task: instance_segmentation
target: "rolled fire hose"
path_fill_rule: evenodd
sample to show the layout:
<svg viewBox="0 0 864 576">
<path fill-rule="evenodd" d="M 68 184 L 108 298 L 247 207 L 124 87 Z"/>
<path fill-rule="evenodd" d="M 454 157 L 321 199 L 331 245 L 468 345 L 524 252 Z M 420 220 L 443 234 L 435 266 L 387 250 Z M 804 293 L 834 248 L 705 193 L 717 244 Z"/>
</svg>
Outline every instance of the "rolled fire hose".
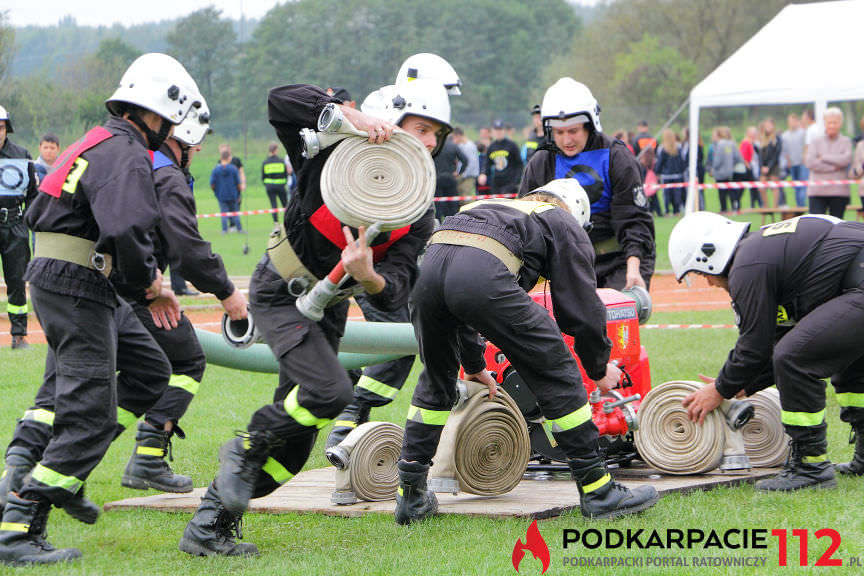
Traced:
<svg viewBox="0 0 864 576">
<path fill-rule="evenodd" d="M 530 440 L 526 423 L 515 401 L 503 390 L 499 389 L 491 401 L 488 397 L 488 386 L 475 382 L 460 381 L 460 400 L 450 414 L 443 431 L 430 473 L 429 488 L 436 492 L 467 493 L 488 496 L 504 494 L 514 489 L 520 482 L 526 469 L 530 455 Z"/>
<path fill-rule="evenodd" d="M 760 391 L 747 399 L 755 406 L 755 413 L 753 417 L 742 429 L 746 452 L 754 467 L 771 467 L 780 465 L 785 462 L 789 447 L 789 438 L 786 434 L 781 419 L 781 408 L 778 391 L 774 388 L 769 388 Z"/>
<path fill-rule="evenodd" d="M 725 470 L 750 468 L 740 431 L 752 414 L 753 408 L 747 402 L 725 401 L 719 410 L 714 410 L 706 416 L 703 425 L 690 421 L 682 402 L 687 395 L 701 388 L 703 384 L 691 381 L 669 381 L 653 388 L 642 401 L 639 410 L 639 428 L 635 433 L 635 443 L 641 458 L 655 468 L 663 472 L 676 475 L 701 474 L 719 467 Z"/>
<path fill-rule="evenodd" d="M 355 504 L 358 500 L 371 501 L 389 500 L 395 497 L 399 481 L 397 467 L 400 456 L 404 434 L 404 430 L 398 425 L 387 422 L 367 422 L 352 430 L 341 443 L 327 451 L 327 456 L 337 469 L 335 490 L 331 495 L 331 501 L 335 504 Z"/>
</svg>

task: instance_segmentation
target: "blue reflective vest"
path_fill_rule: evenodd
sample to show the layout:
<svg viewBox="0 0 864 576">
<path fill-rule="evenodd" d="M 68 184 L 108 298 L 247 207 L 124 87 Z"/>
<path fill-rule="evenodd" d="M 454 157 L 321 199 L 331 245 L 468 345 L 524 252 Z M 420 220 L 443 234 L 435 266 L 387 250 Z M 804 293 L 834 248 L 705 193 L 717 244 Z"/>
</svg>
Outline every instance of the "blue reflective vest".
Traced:
<svg viewBox="0 0 864 576">
<path fill-rule="evenodd" d="M 582 152 L 572 157 L 567 157 L 561 154 L 555 154 L 555 179 L 564 178 L 576 178 L 585 190 L 591 203 L 591 214 L 609 212 L 612 194 L 611 184 L 609 175 L 610 149 L 604 148 Z"/>
</svg>

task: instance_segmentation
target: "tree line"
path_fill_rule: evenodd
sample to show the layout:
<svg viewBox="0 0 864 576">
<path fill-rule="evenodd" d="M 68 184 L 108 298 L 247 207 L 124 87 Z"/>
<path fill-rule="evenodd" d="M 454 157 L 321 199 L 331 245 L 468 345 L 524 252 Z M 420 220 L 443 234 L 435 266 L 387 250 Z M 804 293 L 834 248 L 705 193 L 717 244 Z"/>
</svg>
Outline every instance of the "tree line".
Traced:
<svg viewBox="0 0 864 576">
<path fill-rule="evenodd" d="M 0 12 L 0 103 L 9 109 L 20 137 L 31 142 L 48 129 L 73 138 L 105 118 L 104 102 L 129 62 L 145 51 L 162 50 L 181 60 L 199 84 L 212 109 L 216 132 L 234 138 L 245 131 L 253 138 L 268 138 L 273 135 L 266 122 L 266 93 L 271 87 L 291 82 L 346 87 L 359 103 L 368 92 L 392 82 L 402 59 L 415 52 L 434 52 L 451 61 L 464 82 L 463 96 L 451 98 L 454 120 L 472 130 L 500 117 L 518 127 L 529 124 L 531 105 L 540 102 L 547 85 L 566 74 L 588 84 L 601 104 L 607 131 L 617 123 L 630 126 L 642 117 L 659 126 L 685 99 L 691 88 L 785 6 L 783 0 L 612 0 L 591 9 L 559 0 L 440 0 L 436 2 L 371 0 L 294 0 L 275 6 L 259 21 L 232 21 L 210 6 L 178 20 L 133 27 L 80 28 L 69 17 L 55 26 L 12 29 L 6 14 Z"/>
</svg>

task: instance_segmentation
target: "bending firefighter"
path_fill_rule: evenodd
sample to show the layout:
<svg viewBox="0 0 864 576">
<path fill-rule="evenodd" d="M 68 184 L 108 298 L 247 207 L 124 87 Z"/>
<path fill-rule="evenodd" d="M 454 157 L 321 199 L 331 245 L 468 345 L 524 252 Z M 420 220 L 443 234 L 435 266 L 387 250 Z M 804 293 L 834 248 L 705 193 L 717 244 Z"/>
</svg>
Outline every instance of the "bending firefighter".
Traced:
<svg viewBox="0 0 864 576">
<path fill-rule="evenodd" d="M 356 383 L 353 400 L 335 420 L 326 441 L 327 449 L 339 444 L 353 429 L 369 420 L 371 409 L 384 406 L 392 402 L 403 387 L 415 363 L 415 355 L 410 355 L 388 362 L 366 367 Z M 401 66 L 394 85 L 381 88 L 368 96 L 361 106 L 362 111 L 377 116 L 385 117 L 392 112 L 393 91 L 419 79 L 426 81 L 436 81 L 442 84 L 449 95 L 460 95 L 461 79 L 451 65 L 444 59 L 437 55 L 429 53 L 420 53 L 408 57 Z M 367 322 L 387 322 L 406 323 L 411 321 L 407 305 L 391 310 L 380 310 L 365 295 L 354 296 Z"/>
<path fill-rule="evenodd" d="M 604 393 L 616 385 L 622 372 L 608 360 L 612 345 L 605 333 L 606 310 L 596 293 L 591 245 L 583 227 L 588 218 L 587 196 L 575 179 L 551 181 L 520 200 L 494 200 L 473 202 L 446 220 L 432 235 L 412 297 L 412 318 L 424 367 L 409 409 L 401 458 L 397 465 L 400 480 L 395 515 L 397 523 L 406 524 L 437 513 L 436 495 L 427 489 L 427 475 L 451 407 L 457 399 L 457 378 L 461 360 L 467 379 L 487 384 L 493 396 L 496 382 L 486 370 L 478 332 L 499 346 L 532 390 L 559 446 L 567 455 L 572 477 L 579 485 L 582 515 L 591 518 L 613 518 L 647 509 L 659 498 L 653 487 L 641 487 L 632 491 L 612 480 L 598 449 L 598 434 L 575 358 L 563 340 L 561 332 L 574 336 L 577 351 L 587 373 Z M 526 294 L 542 276 L 549 279 L 556 319 Z"/>
<path fill-rule="evenodd" d="M 648 207 L 638 163 L 622 141 L 611 139 L 602 132 L 600 121 L 600 107 L 588 87 L 565 76 L 546 90 L 541 106 L 542 122 L 547 134 L 545 145 L 531 157 L 522 178 L 520 193 L 524 195 L 554 179 L 575 177 L 586 191 L 591 202 L 591 227 L 588 233 L 596 254 L 595 268 L 598 288 L 630 289 L 635 285 L 648 289 L 654 269 L 655 253 L 655 240 L 653 219 Z"/>
<path fill-rule="evenodd" d="M 715 213 L 697 212 L 684 217 L 673 229 L 669 243 L 670 261 L 679 282 L 690 272 L 706 277 L 710 285 L 724 288 L 731 296 L 740 336 L 716 379 L 684 400 L 691 418 L 700 421 L 725 398 L 754 393 L 775 383 L 780 396 L 782 421 L 792 444 L 791 456 L 780 475 L 755 483 L 758 491 L 787 491 L 810 487 L 834 487 L 836 470 L 827 457 L 824 378 L 831 378 L 841 410 L 840 419 L 850 423 L 857 439 L 853 461 L 836 466 L 838 473 L 864 475 L 864 351 L 857 336 L 864 321 L 864 224 L 843 221 L 829 216 L 804 216 L 776 223 L 748 233 L 750 224 L 731 221 Z"/>
<path fill-rule="evenodd" d="M 112 117 L 103 126 L 93 129 L 58 159 L 59 167 L 45 178 L 25 218 L 36 235 L 36 252 L 27 272 L 33 304 L 56 366 L 56 378 L 49 384 L 50 366 L 46 366 L 46 385 L 54 385 L 53 434 L 32 474 L 18 491 L 9 493 L 0 527 L 0 560 L 8 564 L 51 563 L 80 557 L 78 549 L 56 549 L 45 540 L 47 519 L 53 504 L 85 522 L 95 521 L 98 510 L 86 505 L 82 491 L 83 484 L 105 453 L 117 430 L 117 314 L 130 308 L 119 299 L 109 275 L 136 292 L 154 298 L 160 295 L 162 278 L 153 255 L 154 247 L 150 234 L 160 217 L 154 186 L 150 150 L 157 150 L 199 99 L 197 86 L 180 63 L 164 54 L 143 54 L 128 68 L 114 94 L 105 102 Z M 152 370 L 167 382 L 168 364 L 160 350 Z"/>
<path fill-rule="evenodd" d="M 279 362 L 279 381 L 272 402 L 254 413 L 245 433 L 221 446 L 220 467 L 216 479 L 210 484 L 194 517 L 187 526 L 178 547 L 192 555 L 257 555 L 254 544 L 237 544 L 228 530 L 246 509 L 250 499 L 267 495 L 296 474 L 307 460 L 319 430 L 331 422 L 352 399 L 352 383 L 337 359 L 337 348 L 347 320 L 348 302 L 343 300 L 327 306 L 320 321 L 309 320 L 295 305 L 297 299 L 341 262 L 354 283 L 361 287 L 378 308 L 389 311 L 405 304 L 417 275 L 417 255 L 432 233 L 433 216 L 431 207 L 411 226 L 378 235 L 369 249 L 364 228 L 354 231 L 339 222 L 322 200 L 322 170 L 336 146 L 329 146 L 310 159 L 302 157 L 299 130 L 314 127 L 325 108 L 337 107 L 350 123 L 369 134 L 369 143 L 380 144 L 391 137 L 394 124 L 345 106 L 319 88 L 306 85 L 288 85 L 270 90 L 268 115 L 298 174 L 298 188 L 290 199 L 281 230 L 272 236 L 269 250 L 256 267 L 250 286 L 250 310 L 263 337 Z M 449 128 L 450 109 L 442 86 L 419 80 L 412 82 L 393 106 L 399 110 L 399 127 L 418 138 L 429 151 L 434 150 Z"/>
</svg>

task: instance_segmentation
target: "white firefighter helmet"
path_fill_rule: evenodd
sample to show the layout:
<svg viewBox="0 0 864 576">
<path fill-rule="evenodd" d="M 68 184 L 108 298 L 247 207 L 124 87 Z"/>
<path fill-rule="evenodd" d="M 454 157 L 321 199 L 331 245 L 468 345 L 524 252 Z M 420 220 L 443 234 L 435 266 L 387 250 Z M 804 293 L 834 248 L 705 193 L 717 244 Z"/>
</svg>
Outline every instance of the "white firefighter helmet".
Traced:
<svg viewBox="0 0 864 576">
<path fill-rule="evenodd" d="M 398 87 L 404 83 L 419 79 L 432 79 L 441 82 L 449 95 L 460 95 L 462 82 L 459 76 L 447 60 L 433 53 L 418 53 L 407 58 L 398 71 L 395 83 Z"/>
<path fill-rule="evenodd" d="M 202 143 L 206 136 L 212 132 L 210 125 L 210 115 L 209 108 L 205 100 L 202 95 L 200 101 L 200 105 L 192 107 L 186 117 L 174 130 L 173 137 L 180 142 L 188 146 L 196 146 Z"/>
<path fill-rule="evenodd" d="M 183 66 L 175 59 L 163 53 L 147 53 L 137 58 L 128 68 L 121 79 L 119 85 L 111 97 L 106 100 L 106 106 L 111 114 L 118 115 L 120 111 L 116 103 L 126 102 L 151 111 L 175 125 L 180 123 L 194 104 L 202 100 L 198 86 Z"/>
<path fill-rule="evenodd" d="M 6 129 L 7 135 L 14 132 L 9 115 L 4 106 L 0 106 L 0 120 L 5 120 Z"/>
<path fill-rule="evenodd" d="M 546 90 L 541 106 L 541 115 L 544 127 L 548 128 L 567 125 L 576 122 L 588 123 L 596 132 L 602 132 L 600 121 L 600 106 L 587 86 L 569 77 L 562 77 Z"/>
<path fill-rule="evenodd" d="M 442 128 L 437 135 L 437 144 L 432 153 L 433 157 L 439 152 L 447 136 L 452 129 L 450 122 L 450 107 L 448 94 L 442 85 L 438 81 L 429 79 L 420 79 L 398 86 L 392 85 L 383 87 L 369 95 L 361 105 L 361 111 L 385 120 L 400 126 L 406 116 L 412 115 L 431 119 L 441 124 Z"/>
<path fill-rule="evenodd" d="M 579 182 L 573 178 L 562 178 L 551 181 L 531 191 L 531 193 L 538 193 L 542 192 L 560 198 L 568 207 L 570 212 L 576 219 L 583 228 L 588 227 L 590 222 L 590 201 L 586 192 Z"/>
<path fill-rule="evenodd" d="M 712 212 L 698 211 L 685 216 L 676 224 L 671 233 L 669 241 L 669 257 L 676 279 L 680 282 L 688 272 L 697 272 L 709 275 L 722 275 L 726 270 L 742 237 L 748 231 L 750 223 L 736 222 Z"/>
</svg>

